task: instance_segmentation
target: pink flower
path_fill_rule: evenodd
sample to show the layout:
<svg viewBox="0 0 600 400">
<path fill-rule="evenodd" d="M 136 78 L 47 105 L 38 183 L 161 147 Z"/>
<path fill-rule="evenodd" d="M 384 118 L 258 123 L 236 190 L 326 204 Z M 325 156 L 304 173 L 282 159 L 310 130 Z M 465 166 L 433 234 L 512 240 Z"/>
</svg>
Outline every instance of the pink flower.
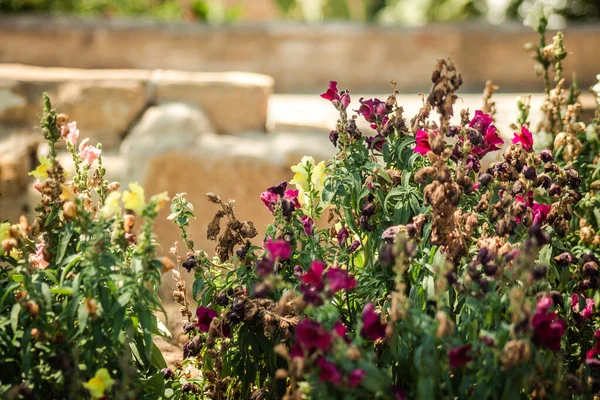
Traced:
<svg viewBox="0 0 600 400">
<path fill-rule="evenodd" d="M 284 260 L 288 260 L 291 254 L 291 250 L 290 246 L 288 242 L 282 239 L 274 241 L 269 237 L 264 247 L 269 252 L 270 258 L 274 262 L 277 258 Z"/>
<path fill-rule="evenodd" d="M 334 326 L 333 328 L 333 332 L 338 336 L 348 343 L 352 342 L 351 341 L 349 337 L 347 335 L 347 329 L 345 325 L 341 322 L 337 321 Z"/>
<path fill-rule="evenodd" d="M 472 361 L 472 357 L 466 354 L 471 350 L 472 346 L 471 344 L 452 349 L 448 352 L 448 356 L 449 362 L 451 369 L 456 369 L 465 365 Z"/>
<path fill-rule="evenodd" d="M 547 313 L 550 307 L 552 306 L 553 302 L 551 297 L 547 296 L 542 296 L 538 301 L 536 307 L 536 313 Z"/>
<path fill-rule="evenodd" d="M 79 130 L 77 129 L 77 125 L 76 121 L 74 121 L 69 123 L 68 122 L 67 126 L 62 125 L 61 130 L 61 135 L 67 142 L 71 143 L 71 145 L 75 147 L 76 145 L 77 140 L 79 136 Z"/>
<path fill-rule="evenodd" d="M 524 126 L 522 126 L 520 134 L 514 133 L 514 137 L 512 141 L 513 144 L 520 143 L 524 150 L 530 153 L 533 149 L 533 140 L 532 133 Z"/>
<path fill-rule="evenodd" d="M 322 276 L 325 266 L 322 262 L 318 261 L 313 261 L 309 270 L 304 274 L 301 277 L 302 282 L 313 287 L 319 291 L 320 291 L 324 288 L 324 284 Z"/>
<path fill-rule="evenodd" d="M 300 219 L 303 224 L 303 227 L 305 232 L 308 236 L 312 236 L 313 234 L 313 225 L 314 225 L 313 221 L 310 217 L 306 216 L 302 216 Z"/>
<path fill-rule="evenodd" d="M 38 179 L 37 178 L 33 185 L 33 188 L 39 192 L 41 193 L 41 191 L 42 185 L 40 180 Z"/>
<path fill-rule="evenodd" d="M 317 349 L 324 350 L 324 351 L 328 350 L 332 342 L 332 337 L 325 328 L 321 326 L 318 322 L 306 318 L 297 325 L 295 334 L 297 343 L 304 349 L 311 351 Z"/>
<path fill-rule="evenodd" d="M 428 132 L 422 129 L 419 129 L 415 136 L 416 145 L 413 151 L 422 155 L 426 155 L 431 149 L 429 142 L 428 136 Z M 437 135 L 437 132 L 433 132 Z"/>
<path fill-rule="evenodd" d="M 278 204 L 279 199 L 277 195 L 277 194 L 274 193 L 269 191 L 264 191 L 266 192 L 261 193 L 260 198 L 261 200 L 269 210 L 272 214 L 273 213 L 275 205 Z"/>
<path fill-rule="evenodd" d="M 36 244 L 36 250 L 35 254 L 30 254 L 29 259 L 35 269 L 44 269 L 48 267 L 50 263 L 45 259 L 44 252 L 45 246 L 45 242 L 42 237 L 39 243 Z"/>
<path fill-rule="evenodd" d="M 533 203 L 532 209 L 533 213 L 533 224 L 536 225 L 540 225 L 545 221 L 551 210 L 551 206 L 549 205 L 537 203 Z"/>
<path fill-rule="evenodd" d="M 579 294 L 573 294 L 571 298 L 572 302 L 571 307 L 574 312 L 580 314 L 583 319 L 588 319 L 592 317 L 594 304 L 595 304 L 594 300 L 590 298 L 586 298 L 586 304 L 583 310 L 580 311 L 579 298 Z"/>
<path fill-rule="evenodd" d="M 80 156 L 90 167 L 95 160 L 99 158 L 101 154 L 101 150 L 92 145 L 89 144 L 89 138 L 85 138 L 81 143 L 79 147 Z"/>
<path fill-rule="evenodd" d="M 283 199 L 289 201 L 293 204 L 296 209 L 300 208 L 300 204 L 298 200 L 298 196 L 299 192 L 298 190 L 286 190 L 284 194 Z"/>
<path fill-rule="evenodd" d="M 202 306 L 197 308 L 196 313 L 198 320 L 196 324 L 200 332 L 208 332 L 212 320 L 218 316 L 218 313 L 213 309 Z"/>
<path fill-rule="evenodd" d="M 362 382 L 366 375 L 366 372 L 362 369 L 355 369 L 349 374 L 348 379 L 348 383 L 350 388 L 353 388 L 357 386 Z"/>
<path fill-rule="evenodd" d="M 338 369 L 334 364 L 330 362 L 324 357 L 320 356 L 317 360 L 317 364 L 321 371 L 319 377 L 319 381 L 325 382 L 329 382 L 335 385 L 341 384 L 342 379 L 342 375 Z"/>
<path fill-rule="evenodd" d="M 471 121 L 469 126 L 474 129 L 480 132 L 483 137 L 483 143 L 480 145 L 472 148 L 471 154 L 477 154 L 482 158 L 489 152 L 499 150 L 498 144 L 499 146 L 505 143 L 498 135 L 496 127 L 492 125 L 493 119 L 489 114 L 485 114 L 480 110 L 476 110 L 474 118 Z"/>
<path fill-rule="evenodd" d="M 381 318 L 379 314 L 374 311 L 374 306 L 372 303 L 368 303 L 364 308 L 362 313 L 363 321 L 363 326 L 361 330 L 361 335 L 366 338 L 372 340 L 376 340 L 385 338 L 386 334 L 386 325 L 381 322 Z"/>
<path fill-rule="evenodd" d="M 334 267 L 328 269 L 326 276 L 328 281 L 330 293 L 334 294 L 341 290 L 350 290 L 356 287 L 356 280 L 351 276 L 349 274 L 347 270 L 339 268 L 332 268 Z"/>
</svg>

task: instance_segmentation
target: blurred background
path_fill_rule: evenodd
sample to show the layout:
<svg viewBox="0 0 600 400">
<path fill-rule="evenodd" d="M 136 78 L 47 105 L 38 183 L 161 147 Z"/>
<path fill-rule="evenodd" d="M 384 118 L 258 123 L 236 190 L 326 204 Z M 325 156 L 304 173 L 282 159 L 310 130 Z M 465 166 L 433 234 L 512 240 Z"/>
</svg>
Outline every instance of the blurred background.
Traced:
<svg viewBox="0 0 600 400">
<path fill-rule="evenodd" d="M 38 165 L 38 157 L 47 153 L 39 128 L 42 92 L 49 92 L 57 111 L 69 114 L 77 123 L 82 137 L 101 144 L 108 180 L 121 182 L 122 189 L 135 180 L 145 186 L 146 194 L 186 192 L 198 212 L 190 231 L 197 248 L 212 254 L 214 244 L 206 240 L 206 228 L 216 210 L 203 198 L 206 192 L 215 192 L 225 199 L 235 199 L 239 218 L 253 220 L 259 231 L 258 245 L 271 216 L 258 197 L 267 187 L 293 178 L 289 168 L 307 154 L 318 162 L 334 155 L 336 150 L 328 138 L 338 114 L 329 102 L 319 97 L 333 79 L 352 94 L 350 109 L 358 109 L 360 97 L 385 99 L 392 90 L 391 81 L 396 82 L 406 117 L 410 119 L 422 105 L 421 93 L 429 93 L 432 70 L 438 58 L 452 58 L 464 81 L 455 110 L 468 108 L 472 113 L 482 105 L 481 94 L 488 79 L 501 87 L 496 94 L 496 124 L 507 143 L 513 135 L 509 125 L 516 120 L 516 97 L 530 91 L 533 123 L 543 98 L 543 80 L 536 74 L 534 58 L 522 48 L 526 42 L 539 43 L 539 35 L 527 25 L 542 13 L 549 19 L 548 44 L 558 28 L 565 31 L 565 46 L 569 54 L 564 64 L 564 76 L 571 85 L 576 70 L 584 108 L 588 116 L 595 110 L 595 100 L 587 89 L 596 82 L 600 67 L 595 51 L 600 47 L 600 0 L 273 0 L 0 0 L 0 220 L 16 221 L 21 214 L 32 216 L 39 196 L 28 173 Z M 166 219 L 167 209 L 157 222 L 158 239 L 164 253 L 180 235 Z M 166 305 L 172 316 L 170 327 L 177 333 L 177 304 Z M 59 155 L 68 170 L 74 170 L 64 146 Z M 359 119 L 359 127 L 365 135 L 372 135 L 370 126 Z M 165 278 L 164 299 L 170 299 L 171 280 Z M 179 357 L 179 350 L 173 346 L 173 357 Z"/>
</svg>

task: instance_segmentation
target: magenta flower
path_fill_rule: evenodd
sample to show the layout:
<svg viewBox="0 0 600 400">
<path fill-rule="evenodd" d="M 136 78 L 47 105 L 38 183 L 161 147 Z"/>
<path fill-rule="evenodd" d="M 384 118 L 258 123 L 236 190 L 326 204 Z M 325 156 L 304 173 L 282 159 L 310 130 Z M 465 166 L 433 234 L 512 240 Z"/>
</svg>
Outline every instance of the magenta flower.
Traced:
<svg viewBox="0 0 600 400">
<path fill-rule="evenodd" d="M 313 225 L 314 225 L 313 221 L 310 217 L 306 216 L 302 216 L 300 219 L 303 224 L 303 227 L 305 232 L 308 236 L 312 236 L 313 234 Z"/>
<path fill-rule="evenodd" d="M 278 203 L 279 199 L 277 195 L 277 194 L 274 193 L 269 191 L 264 191 L 266 192 L 261 193 L 260 198 L 261 200 L 269 210 L 272 214 L 274 210 L 274 208 Z"/>
<path fill-rule="evenodd" d="M 557 317 L 556 312 L 548 312 L 553 300 L 550 297 L 546 296 L 538 301 L 538 306 L 535 313 L 532 318 L 532 325 L 534 332 L 534 341 L 538 346 L 547 348 L 556 353 L 560 348 L 561 339 L 566 330 L 566 325 L 565 321 Z"/>
<path fill-rule="evenodd" d="M 270 258 L 273 262 L 277 259 L 288 260 L 291 254 L 291 248 L 288 242 L 282 239 L 273 241 L 270 237 L 266 242 L 264 248 L 269 252 Z"/>
<path fill-rule="evenodd" d="M 419 129 L 415 136 L 416 145 L 413 151 L 422 155 L 426 155 L 431 149 L 429 142 L 428 136 L 428 132 L 422 129 Z M 433 132 L 437 135 L 437 132 Z"/>
<path fill-rule="evenodd" d="M 304 274 L 301 277 L 302 282 L 315 288 L 316 290 L 321 291 L 324 287 L 323 279 L 322 276 L 325 266 L 322 262 L 318 261 L 313 261 L 308 271 Z"/>
<path fill-rule="evenodd" d="M 336 81 L 330 81 L 328 90 L 324 93 L 320 95 L 323 98 L 332 102 L 338 101 L 343 107 L 345 109 L 348 107 L 351 101 L 350 94 L 342 92 L 341 96 L 338 90 Z"/>
<path fill-rule="evenodd" d="M 202 306 L 197 308 L 196 313 L 198 320 L 196 324 L 200 332 L 208 332 L 212 320 L 218 316 L 218 313 L 213 309 Z"/>
<path fill-rule="evenodd" d="M 537 203 L 533 203 L 532 209 L 533 213 L 533 224 L 536 225 L 541 225 L 547 218 L 551 210 L 551 206 L 549 205 Z"/>
<path fill-rule="evenodd" d="M 329 382 L 335 385 L 341 384 L 342 379 L 342 375 L 336 366 L 324 357 L 320 356 L 317 360 L 317 364 L 320 369 L 319 381 L 324 382 Z"/>
<path fill-rule="evenodd" d="M 297 325 L 295 334 L 297 343 L 304 349 L 311 351 L 317 349 L 325 351 L 328 350 L 332 342 L 332 336 L 317 322 L 306 318 Z"/>
<path fill-rule="evenodd" d="M 285 191 L 287 187 L 287 182 L 283 181 L 276 185 L 271 187 L 267 189 L 267 192 L 272 193 L 279 196 L 279 197 L 283 197 L 285 193 Z"/>
<path fill-rule="evenodd" d="M 353 388 L 357 386 L 362 382 L 366 375 L 366 372 L 362 369 L 358 368 L 360 369 L 355 369 L 349 374 L 348 379 L 348 384 L 350 388 Z"/>
<path fill-rule="evenodd" d="M 326 276 L 328 281 L 330 293 L 334 294 L 341 290 L 350 290 L 356 287 L 356 280 L 351 276 L 349 274 L 347 270 L 339 268 L 332 268 L 334 267 L 328 269 Z"/>
<path fill-rule="evenodd" d="M 520 143 L 525 151 L 530 152 L 533 150 L 533 140 L 532 133 L 524 126 L 522 126 L 520 134 L 514 133 L 514 137 L 512 141 L 513 144 Z"/>
<path fill-rule="evenodd" d="M 363 326 L 361 329 L 361 335 L 366 338 L 372 340 L 376 340 L 385 338 L 386 334 L 386 324 L 381 323 L 381 318 L 379 314 L 374 311 L 374 306 L 372 303 L 368 303 L 364 308 L 362 313 L 363 319 Z"/>
<path fill-rule="evenodd" d="M 101 150 L 92 145 L 89 144 L 89 139 L 85 138 L 80 144 L 79 149 L 80 156 L 90 167 L 95 160 L 99 158 L 101 154 Z"/>
<path fill-rule="evenodd" d="M 469 126 L 474 129 L 480 132 L 483 137 L 483 142 L 481 145 L 473 147 L 470 154 L 477 154 L 481 158 L 491 151 L 495 151 L 501 148 L 497 146 L 505 143 L 499 136 L 496 127 L 492 125 L 493 119 L 489 114 L 485 114 L 480 110 L 476 110 L 474 118 L 471 121 Z"/>
<path fill-rule="evenodd" d="M 346 326 L 340 321 L 337 321 L 332 329 L 334 333 L 348 343 L 352 342 L 351 341 L 349 337 L 347 335 L 347 330 Z"/>
<path fill-rule="evenodd" d="M 472 346 L 471 344 L 452 349 L 448 353 L 448 358 L 451 369 L 456 369 L 461 367 L 467 364 L 472 361 L 472 357 L 466 354 L 471 350 Z"/>
<path fill-rule="evenodd" d="M 303 358 L 304 356 L 304 354 L 301 346 L 297 343 L 293 345 L 290 350 L 290 358 L 293 358 L 291 359 L 298 357 Z"/>
<path fill-rule="evenodd" d="M 571 307 L 574 312 L 580 314 L 583 319 L 588 319 L 592 317 L 594 304 L 595 304 L 594 300 L 590 298 L 586 298 L 586 304 L 583 310 L 580 311 L 579 298 L 578 294 L 573 294 L 571 298 L 572 302 Z"/>
<path fill-rule="evenodd" d="M 300 204 L 298 200 L 298 196 L 299 192 L 298 190 L 286 190 L 284 194 L 283 199 L 284 200 L 290 201 L 294 206 L 295 209 L 300 208 Z"/>
</svg>

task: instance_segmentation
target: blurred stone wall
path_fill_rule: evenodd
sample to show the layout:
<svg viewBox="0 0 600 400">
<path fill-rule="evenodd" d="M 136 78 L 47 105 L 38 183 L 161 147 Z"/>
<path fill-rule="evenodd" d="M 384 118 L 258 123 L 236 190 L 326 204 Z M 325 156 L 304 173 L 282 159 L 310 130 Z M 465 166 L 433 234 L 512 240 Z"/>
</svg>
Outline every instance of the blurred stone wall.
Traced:
<svg viewBox="0 0 600 400">
<path fill-rule="evenodd" d="M 22 63 L 31 65 L 94 68 L 170 69 L 210 72 L 242 71 L 266 74 L 275 78 L 275 92 L 300 93 L 317 92 L 331 79 L 339 81 L 342 87 L 352 88 L 356 92 L 379 92 L 388 90 L 390 80 L 395 80 L 403 93 L 429 90 L 431 68 L 437 59 L 451 57 L 465 78 L 464 90 L 481 90 L 487 79 L 491 79 L 507 91 L 541 90 L 540 81 L 534 74 L 533 61 L 523 50 L 524 43 L 539 40 L 531 29 L 517 25 L 492 26 L 483 24 L 433 25 L 417 28 L 382 27 L 347 23 L 330 23 L 319 25 L 306 25 L 298 23 L 252 23 L 217 26 L 197 24 L 169 24 L 136 20 L 106 20 L 20 16 L 1 16 L 0 21 L 0 63 Z M 600 45 L 600 26 L 591 25 L 574 25 L 566 30 L 566 48 L 570 54 L 565 64 L 566 76 L 577 70 L 582 88 L 591 85 L 600 69 L 595 57 L 589 54 Z"/>
</svg>

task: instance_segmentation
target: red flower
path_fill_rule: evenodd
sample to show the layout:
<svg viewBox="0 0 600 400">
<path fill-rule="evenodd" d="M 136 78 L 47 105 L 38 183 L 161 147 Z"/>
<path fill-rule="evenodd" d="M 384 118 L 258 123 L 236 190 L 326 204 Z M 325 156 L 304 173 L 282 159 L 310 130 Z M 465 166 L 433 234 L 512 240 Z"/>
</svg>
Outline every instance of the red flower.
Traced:
<svg viewBox="0 0 600 400">
<path fill-rule="evenodd" d="M 218 313 L 213 309 L 202 306 L 197 308 L 196 313 L 198 320 L 196 324 L 200 332 L 208 332 L 212 320 L 218 316 Z"/>
<path fill-rule="evenodd" d="M 325 351 L 329 349 L 332 341 L 332 336 L 317 322 L 306 318 L 298 324 L 296 328 L 296 341 L 301 347 L 309 351 L 317 349 L 323 350 Z"/>
<path fill-rule="evenodd" d="M 357 386 L 362 382 L 366 375 L 366 372 L 362 369 L 355 369 L 349 374 L 348 379 L 348 383 L 350 388 L 353 388 Z"/>
<path fill-rule="evenodd" d="M 422 155 L 426 155 L 430 150 L 431 152 L 431 147 L 429 141 L 428 134 L 427 130 L 419 129 L 415 135 L 416 146 L 413 151 Z M 437 131 L 433 131 L 435 135 L 437 135 Z"/>
<path fill-rule="evenodd" d="M 337 321 L 333 328 L 333 332 L 338 336 L 348 343 L 352 342 L 351 341 L 349 337 L 347 335 L 347 329 L 345 325 L 341 322 Z"/>
<path fill-rule="evenodd" d="M 301 279 L 305 284 L 310 285 L 319 291 L 323 290 L 324 286 L 322 276 L 325 266 L 322 262 L 318 261 L 312 261 L 310 269 L 306 273 L 301 276 Z"/>
<path fill-rule="evenodd" d="M 372 303 L 368 303 L 364 308 L 362 313 L 363 319 L 363 326 L 361 330 L 361 335 L 366 338 L 372 340 L 383 339 L 386 335 L 386 324 L 381 323 L 381 316 L 374 311 L 374 306 Z"/>
<path fill-rule="evenodd" d="M 319 381 L 324 382 L 329 382 L 335 385 L 341 384 L 342 379 L 342 375 L 338 369 L 334 364 L 330 362 L 324 357 L 320 356 L 317 360 L 317 364 L 320 369 Z"/>
<path fill-rule="evenodd" d="M 513 144 L 520 143 L 524 150 L 530 153 L 533 149 L 533 140 L 532 133 L 524 126 L 522 126 L 520 134 L 514 133 L 514 137 L 512 141 Z"/>
<path fill-rule="evenodd" d="M 341 290 L 350 290 L 356 287 L 356 280 L 351 276 L 349 274 L 347 270 L 332 267 L 327 270 L 326 276 L 328 281 L 330 293 L 334 294 Z"/>
<path fill-rule="evenodd" d="M 449 362 L 451 369 L 456 369 L 463 366 L 472 361 L 472 357 L 470 357 L 467 353 L 471 350 L 472 346 L 471 344 L 452 349 L 448 352 L 448 356 Z"/>
</svg>

